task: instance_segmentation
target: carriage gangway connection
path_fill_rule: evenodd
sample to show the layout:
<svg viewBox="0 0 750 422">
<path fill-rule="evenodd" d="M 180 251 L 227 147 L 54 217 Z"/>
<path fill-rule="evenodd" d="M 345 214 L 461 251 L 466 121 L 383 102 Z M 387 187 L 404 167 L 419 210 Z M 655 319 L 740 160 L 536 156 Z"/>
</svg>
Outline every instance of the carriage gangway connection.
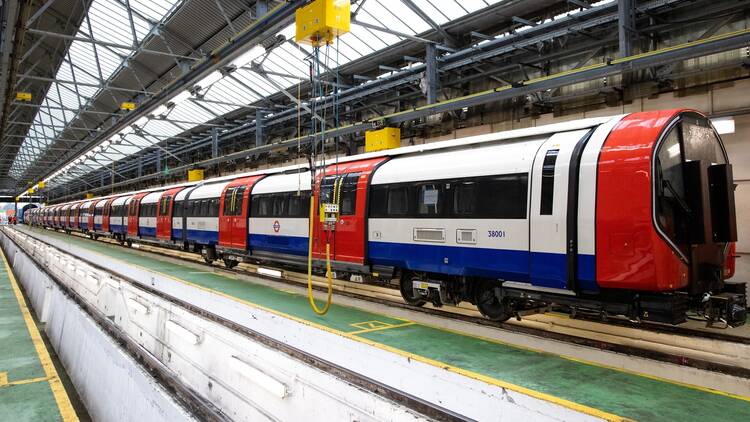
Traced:
<svg viewBox="0 0 750 422">
<path fill-rule="evenodd" d="M 107 318 L 119 326 L 117 318 L 135 318 L 140 314 L 164 314 L 145 310 L 164 300 L 188 306 L 197 317 L 212 316 L 229 324 L 212 330 L 211 326 L 163 316 L 158 322 L 142 322 L 138 329 L 122 328 L 133 336 L 142 335 L 149 323 L 161 328 L 160 353 L 177 346 L 168 343 L 172 332 L 189 338 L 188 350 L 159 363 L 181 376 L 171 379 L 195 395 L 195 400 L 210 402 L 210 407 L 232 417 L 237 401 L 226 397 L 243 395 L 230 385 L 247 381 L 224 377 L 222 365 L 212 361 L 228 353 L 211 347 L 228 327 L 234 327 L 234 335 L 256 333 L 320 359 L 349 374 L 356 374 L 380 387 L 373 389 L 390 401 L 391 408 L 368 397 L 370 408 L 394 411 L 389 421 L 408 414 L 430 419 L 509 420 L 531 417 L 535 420 L 744 420 L 750 412 L 750 379 L 722 375 L 735 384 L 730 392 L 691 383 L 702 371 L 684 367 L 684 380 L 670 379 L 627 368 L 625 364 L 610 364 L 594 356 L 605 351 L 573 352 L 570 345 L 561 345 L 559 354 L 527 345 L 520 346 L 467 332 L 410 320 L 384 310 L 364 309 L 337 303 L 324 318 L 313 314 L 302 292 L 249 281 L 172 259 L 139 253 L 134 250 L 48 230 L 21 228 L 2 229 L 2 247 L 48 263 L 50 277 L 56 278 L 49 259 L 40 252 L 52 253 L 58 263 L 81 262 L 77 268 L 81 284 L 89 283 L 88 292 L 92 291 L 89 271 L 108 273 L 108 282 L 96 281 L 99 290 L 91 299 L 123 310 L 110 308 Z M 292 412 L 300 378 L 286 373 L 279 382 L 288 404 L 265 412 Z M 124 299 L 134 288 L 164 296 L 146 300 Z M 35 289 L 32 281 L 22 281 L 26 290 Z M 680 371 L 663 363 L 665 372 Z M 156 346 L 142 340 L 141 347 Z M 409 399 L 399 402 L 399 392 Z M 618 355 L 620 362 L 629 357 Z"/>
</svg>

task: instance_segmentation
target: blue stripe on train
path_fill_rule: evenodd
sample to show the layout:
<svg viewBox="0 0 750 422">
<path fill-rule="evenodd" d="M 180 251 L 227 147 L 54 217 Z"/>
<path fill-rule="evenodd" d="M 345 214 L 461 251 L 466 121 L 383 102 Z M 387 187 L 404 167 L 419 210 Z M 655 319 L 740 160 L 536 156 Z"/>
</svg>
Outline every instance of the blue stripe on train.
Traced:
<svg viewBox="0 0 750 422">
<path fill-rule="evenodd" d="M 265 251 L 270 252 L 298 255 L 307 255 L 309 239 L 308 237 L 287 236 L 273 235 L 251 234 L 248 237 L 248 242 L 251 250 Z"/>
<path fill-rule="evenodd" d="M 138 232 L 139 236 L 144 236 L 155 237 L 156 235 L 156 227 L 148 227 L 140 226 Z"/>
<path fill-rule="evenodd" d="M 110 224 L 110 230 L 114 233 L 123 233 L 123 234 L 127 232 L 127 226 L 125 225 L 120 225 Z"/>
<path fill-rule="evenodd" d="M 193 230 L 187 229 L 187 241 L 193 242 L 205 245 L 214 245 L 218 243 L 218 232 L 214 231 L 206 230 Z M 182 229 L 172 229 L 172 240 L 181 241 L 183 233 Z"/>
<path fill-rule="evenodd" d="M 567 287 L 567 258 L 565 254 L 544 253 L 512 250 L 505 250 L 435 245 L 424 245 L 381 242 L 368 242 L 370 262 L 374 265 L 389 265 L 414 270 L 464 276 L 470 276 L 505 279 L 522 282 L 529 282 L 538 286 L 563 289 Z M 593 256 L 580 256 L 579 261 L 579 276 L 582 290 L 596 290 L 596 285 L 593 281 Z M 531 274 L 529 268 L 532 263 L 534 270 Z"/>
</svg>

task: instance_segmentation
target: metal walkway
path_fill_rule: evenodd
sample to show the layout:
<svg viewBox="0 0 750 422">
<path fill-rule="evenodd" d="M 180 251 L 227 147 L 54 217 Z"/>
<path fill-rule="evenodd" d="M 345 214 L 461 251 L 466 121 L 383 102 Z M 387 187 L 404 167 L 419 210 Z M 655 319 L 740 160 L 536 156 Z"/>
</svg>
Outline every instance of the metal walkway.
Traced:
<svg viewBox="0 0 750 422">
<path fill-rule="evenodd" d="M 1 250 L 2 262 L 0 266 L 0 419 L 13 422 L 32 421 L 78 421 L 77 416 L 29 309 L 4 255 Z"/>
</svg>

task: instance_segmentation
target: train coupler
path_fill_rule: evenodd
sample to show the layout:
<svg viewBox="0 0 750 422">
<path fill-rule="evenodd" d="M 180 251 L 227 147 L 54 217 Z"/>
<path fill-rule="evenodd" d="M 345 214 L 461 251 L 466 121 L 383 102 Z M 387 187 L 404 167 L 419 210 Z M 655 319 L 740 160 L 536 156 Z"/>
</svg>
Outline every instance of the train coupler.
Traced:
<svg viewBox="0 0 750 422">
<path fill-rule="evenodd" d="M 707 320 L 707 327 L 713 327 L 717 324 L 724 323 L 724 328 L 729 327 L 737 327 L 745 324 L 747 317 L 747 309 L 746 296 L 742 294 L 725 292 L 720 294 L 710 296 L 704 308 L 704 314 Z"/>
</svg>

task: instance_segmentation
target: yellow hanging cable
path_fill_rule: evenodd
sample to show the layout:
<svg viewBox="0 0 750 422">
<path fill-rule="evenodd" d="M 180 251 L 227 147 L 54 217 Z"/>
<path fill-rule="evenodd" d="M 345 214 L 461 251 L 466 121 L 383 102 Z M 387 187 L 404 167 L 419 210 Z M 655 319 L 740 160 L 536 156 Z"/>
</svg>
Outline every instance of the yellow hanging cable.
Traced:
<svg viewBox="0 0 750 422">
<path fill-rule="evenodd" d="M 311 307 L 316 314 L 321 315 L 325 315 L 328 311 L 332 303 L 332 276 L 330 256 L 330 243 L 327 238 L 326 245 L 326 266 L 327 288 L 327 299 L 323 309 L 318 308 L 315 302 L 312 290 L 312 258 L 313 236 L 314 206 L 314 196 L 311 191 L 310 201 L 309 224 L 308 258 L 308 272 L 307 276 L 308 286 L 308 297 Z M 334 182 L 333 189 L 333 196 L 336 197 L 336 185 Z"/>
</svg>

